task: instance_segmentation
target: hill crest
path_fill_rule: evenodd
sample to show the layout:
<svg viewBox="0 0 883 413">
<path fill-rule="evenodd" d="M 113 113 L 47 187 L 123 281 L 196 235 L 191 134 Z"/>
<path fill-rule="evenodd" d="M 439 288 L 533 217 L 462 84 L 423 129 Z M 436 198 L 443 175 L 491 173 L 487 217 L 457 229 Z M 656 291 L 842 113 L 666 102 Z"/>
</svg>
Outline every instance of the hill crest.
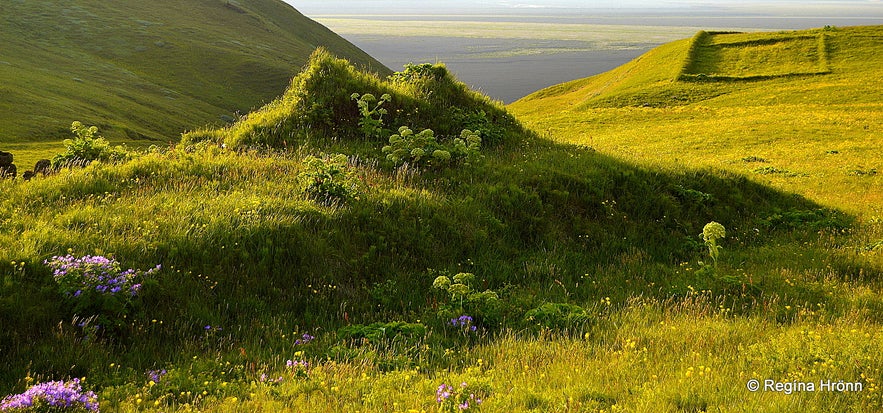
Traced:
<svg viewBox="0 0 883 413">
<path fill-rule="evenodd" d="M 75 120 L 97 125 L 113 139 L 168 141 L 184 130 L 230 118 L 237 112 L 246 112 L 278 95 L 316 47 L 322 46 L 370 70 L 385 74 L 389 69 L 322 25 L 305 17 L 290 6 L 278 0 L 209 0 L 150 2 L 127 0 L 112 2 L 86 0 L 73 3 L 50 0 L 5 2 L 0 35 L 4 39 L 4 51 L 0 68 L 0 78 L 7 79 L 3 86 L 4 99 L 0 104 L 0 139 L 8 143 L 59 139 L 67 136 L 70 123 Z"/>
</svg>

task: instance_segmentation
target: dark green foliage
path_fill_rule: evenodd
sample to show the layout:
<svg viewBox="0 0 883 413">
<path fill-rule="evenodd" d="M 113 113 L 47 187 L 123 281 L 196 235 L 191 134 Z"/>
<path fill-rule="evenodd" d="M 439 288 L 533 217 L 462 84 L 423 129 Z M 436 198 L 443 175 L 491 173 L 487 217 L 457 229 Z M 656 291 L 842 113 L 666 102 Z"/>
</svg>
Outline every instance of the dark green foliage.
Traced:
<svg viewBox="0 0 883 413">
<path fill-rule="evenodd" d="M 341 153 L 321 158 L 310 156 L 303 160 L 307 170 L 299 174 L 305 185 L 305 191 L 311 198 L 323 203 L 328 204 L 348 201 L 356 196 L 356 181 L 347 170 L 348 158 Z"/>
<path fill-rule="evenodd" d="M 788 229 L 807 229 L 815 231 L 823 229 L 842 229 L 847 227 L 852 224 L 852 219 L 841 212 L 825 209 L 814 209 L 810 210 L 800 209 L 791 209 L 787 210 L 778 210 L 771 214 L 759 220 L 759 224 L 765 228 L 777 230 Z"/>
<path fill-rule="evenodd" d="M 525 313 L 524 319 L 527 324 L 555 330 L 577 330 L 586 327 L 586 325 L 592 322 L 592 316 L 583 308 L 574 304 L 564 303 L 546 303 Z"/>
<path fill-rule="evenodd" d="M 391 74 L 388 79 L 391 83 L 412 84 L 422 83 L 427 81 L 444 79 L 447 73 L 443 66 L 428 63 L 418 64 L 409 63 L 404 66 L 404 70 Z"/>
<path fill-rule="evenodd" d="M 479 291 L 473 287 L 476 282 L 475 275 L 471 273 L 459 273 L 451 277 L 445 275 L 437 276 L 433 283 L 433 288 L 447 293 L 444 299 L 445 303 L 439 306 L 436 314 L 442 323 L 449 324 L 460 317 L 466 316 L 470 318 L 470 325 L 477 324 L 487 327 L 499 327 L 502 320 L 505 305 L 496 291 L 491 290 Z"/>
<path fill-rule="evenodd" d="M 422 339 L 426 334 L 427 330 L 424 325 L 417 323 L 395 322 L 388 322 L 384 323 L 378 322 L 367 325 L 353 325 L 340 328 L 337 333 L 339 339 L 348 342 L 359 344 L 368 342 L 376 344 L 398 341 L 411 345 Z"/>
</svg>

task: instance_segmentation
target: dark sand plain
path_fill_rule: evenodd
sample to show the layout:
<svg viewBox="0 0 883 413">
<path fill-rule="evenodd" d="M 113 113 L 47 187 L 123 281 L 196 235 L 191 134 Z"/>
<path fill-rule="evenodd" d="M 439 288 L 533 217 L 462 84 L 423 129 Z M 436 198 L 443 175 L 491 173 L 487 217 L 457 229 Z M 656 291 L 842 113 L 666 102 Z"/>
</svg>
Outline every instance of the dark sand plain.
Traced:
<svg viewBox="0 0 883 413">
<path fill-rule="evenodd" d="M 648 16 L 512 16 L 462 16 L 456 15 L 434 16 L 408 15 L 325 15 L 314 17 L 395 71 L 409 63 L 442 62 L 463 82 L 497 100 L 508 103 L 548 86 L 605 72 L 628 62 L 656 46 L 678 39 L 691 37 L 697 30 L 764 31 L 797 30 L 816 27 L 876 24 L 883 24 L 881 18 L 794 18 L 754 16 L 737 17 L 652 15 Z"/>
<path fill-rule="evenodd" d="M 365 35 L 347 35 L 348 39 L 392 69 L 401 70 L 406 63 L 442 62 L 464 83 L 494 99 L 509 103 L 540 89 L 571 80 L 605 72 L 631 60 L 650 49 L 653 45 L 630 45 L 615 49 L 597 49 L 583 42 L 560 40 L 543 40 L 468 38 L 427 36 L 412 37 Z"/>
</svg>

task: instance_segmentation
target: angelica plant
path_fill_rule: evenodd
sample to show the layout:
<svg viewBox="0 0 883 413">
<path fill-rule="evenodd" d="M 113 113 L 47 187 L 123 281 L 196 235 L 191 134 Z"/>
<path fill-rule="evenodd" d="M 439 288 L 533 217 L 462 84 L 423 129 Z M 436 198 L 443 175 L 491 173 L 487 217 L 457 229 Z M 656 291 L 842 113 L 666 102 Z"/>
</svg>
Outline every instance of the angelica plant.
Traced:
<svg viewBox="0 0 883 413">
<path fill-rule="evenodd" d="M 352 93 L 351 99 L 356 100 L 361 117 L 359 124 L 366 138 L 374 138 L 382 136 L 383 132 L 383 116 L 388 113 L 387 109 L 382 108 L 383 104 L 389 102 L 392 97 L 388 94 L 382 94 L 379 100 L 372 94 L 368 93 L 361 95 L 358 93 Z"/>
<path fill-rule="evenodd" d="M 713 221 L 705 225 L 703 229 L 702 237 L 709 250 L 709 255 L 712 259 L 716 267 L 719 255 L 722 246 L 718 245 L 718 240 L 726 237 L 725 227 L 721 224 Z"/>
</svg>

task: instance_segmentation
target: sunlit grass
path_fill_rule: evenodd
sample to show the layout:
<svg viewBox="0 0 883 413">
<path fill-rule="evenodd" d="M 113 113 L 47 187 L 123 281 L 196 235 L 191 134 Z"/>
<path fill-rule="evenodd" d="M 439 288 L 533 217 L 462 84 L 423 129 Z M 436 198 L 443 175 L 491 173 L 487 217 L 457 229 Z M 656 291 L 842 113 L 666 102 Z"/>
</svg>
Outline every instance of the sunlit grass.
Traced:
<svg viewBox="0 0 883 413">
<path fill-rule="evenodd" d="M 880 215 L 882 177 L 877 172 L 883 164 L 874 132 L 883 128 L 883 105 L 865 100 L 873 90 L 868 88 L 879 75 L 878 48 L 864 41 L 865 37 L 878 35 L 879 28 L 866 28 L 824 32 L 830 43 L 832 73 L 821 77 L 756 82 L 683 85 L 679 82 L 664 81 L 661 72 L 655 94 L 628 96 L 627 89 L 611 87 L 609 78 L 635 83 L 630 71 L 659 61 L 664 48 L 648 53 L 635 63 L 610 73 L 574 83 L 570 91 L 547 96 L 540 92 L 510 106 L 523 121 L 555 140 L 589 146 L 606 153 L 656 167 L 693 169 L 709 167 L 736 172 L 759 182 L 807 196 L 823 204 L 870 218 Z M 772 65 L 782 64 L 786 73 L 801 68 L 776 60 L 782 53 L 765 54 Z M 739 65 L 743 58 L 716 56 L 712 61 Z M 619 102 L 615 99 L 627 99 L 627 107 L 604 107 L 605 102 Z M 859 50 L 865 50 L 865 62 L 854 59 Z M 779 173 L 756 173 L 764 167 L 771 167 Z M 595 85 L 603 86 L 592 94 Z M 745 50 L 756 48 L 749 44 Z"/>
</svg>

